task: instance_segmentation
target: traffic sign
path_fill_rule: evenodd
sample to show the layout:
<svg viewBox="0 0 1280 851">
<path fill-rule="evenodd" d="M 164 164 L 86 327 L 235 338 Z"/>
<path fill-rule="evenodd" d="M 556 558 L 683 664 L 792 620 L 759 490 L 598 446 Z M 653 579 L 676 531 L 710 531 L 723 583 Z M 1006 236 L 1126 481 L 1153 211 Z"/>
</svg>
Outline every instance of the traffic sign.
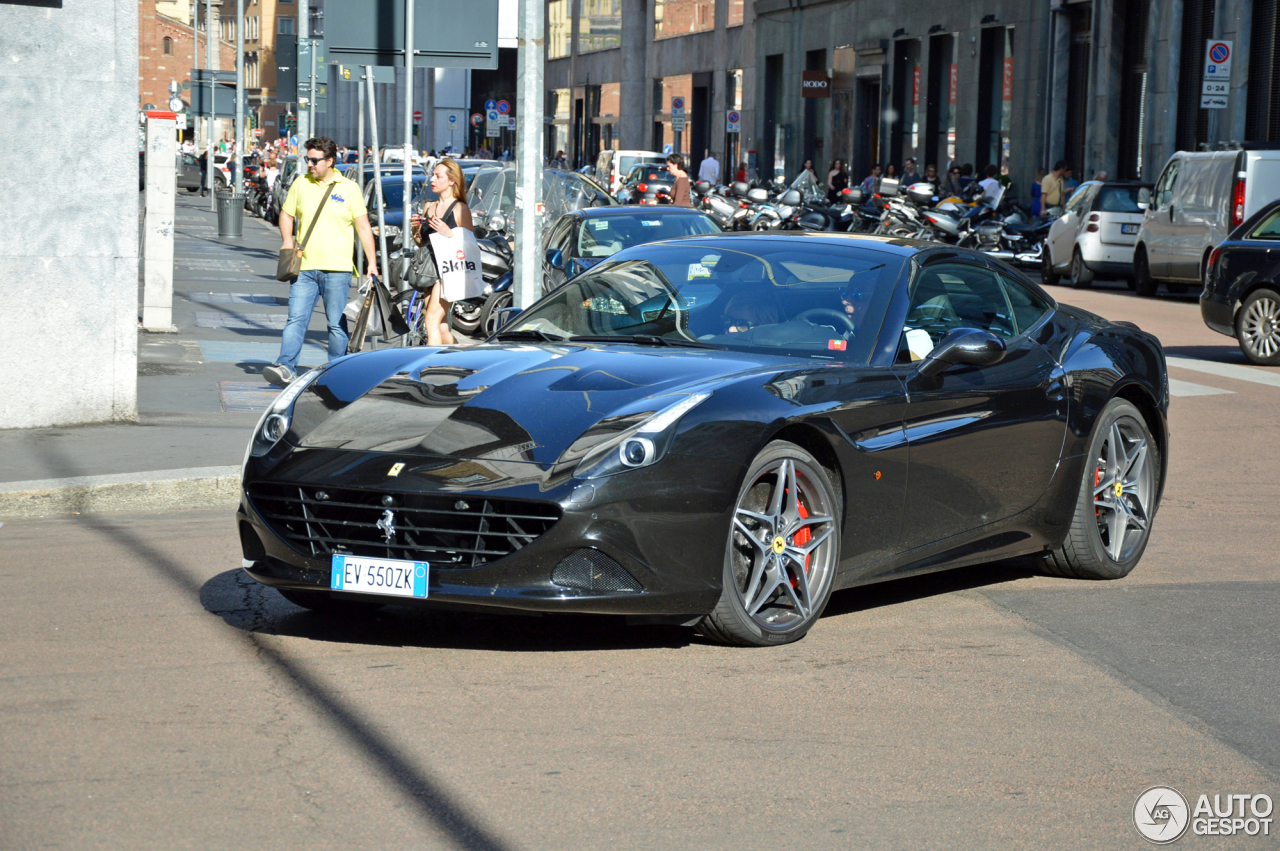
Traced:
<svg viewBox="0 0 1280 851">
<path fill-rule="evenodd" d="M 740 133 L 740 113 L 734 109 L 727 112 L 727 119 L 726 130 L 730 133 Z"/>
<path fill-rule="evenodd" d="M 499 137 L 502 125 L 500 122 L 500 116 L 496 108 L 486 110 L 486 137 Z M 504 123 L 506 119 L 501 119 Z"/>
<path fill-rule="evenodd" d="M 447 118 L 449 124 L 457 124 L 457 116 L 454 114 L 449 114 Z"/>
<path fill-rule="evenodd" d="M 415 110 L 413 113 L 413 117 L 414 121 L 422 121 L 423 113 L 419 110 Z"/>
<path fill-rule="evenodd" d="M 485 116 L 480 113 L 476 113 L 471 116 L 470 122 L 472 126 L 477 128 L 485 121 Z"/>
<path fill-rule="evenodd" d="M 1231 71 L 1233 41 L 1211 39 L 1206 41 L 1205 60 L 1203 79 L 1208 80 L 1223 80 L 1229 83 Z"/>
<path fill-rule="evenodd" d="M 1202 95 L 1219 95 L 1224 96 L 1228 95 L 1230 86 L 1228 81 L 1224 79 L 1222 80 L 1204 80 L 1202 83 Z"/>
<path fill-rule="evenodd" d="M 672 98 L 671 102 L 672 106 L 672 128 L 673 132 L 683 132 L 685 128 L 685 120 L 684 113 L 685 101 L 683 97 L 676 96 Z"/>
<path fill-rule="evenodd" d="M 484 107 L 486 111 L 493 110 L 497 108 L 497 101 L 493 99 L 489 99 L 485 101 Z"/>
<path fill-rule="evenodd" d="M 507 116 L 507 125 L 509 129 L 516 129 L 516 120 L 514 116 Z"/>
<path fill-rule="evenodd" d="M 508 114 L 510 111 L 510 104 L 505 100 L 501 100 L 497 103 L 496 107 L 499 113 L 504 114 Z"/>
<path fill-rule="evenodd" d="M 685 107 L 685 102 L 683 97 L 676 96 L 672 98 L 672 112 L 683 112 Z"/>
</svg>

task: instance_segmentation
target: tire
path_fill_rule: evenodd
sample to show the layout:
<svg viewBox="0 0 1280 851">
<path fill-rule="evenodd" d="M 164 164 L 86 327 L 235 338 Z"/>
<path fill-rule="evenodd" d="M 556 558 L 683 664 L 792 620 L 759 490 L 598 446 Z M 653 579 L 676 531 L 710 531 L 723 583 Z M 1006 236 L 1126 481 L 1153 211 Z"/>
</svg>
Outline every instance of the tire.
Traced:
<svg viewBox="0 0 1280 851">
<path fill-rule="evenodd" d="M 782 440 L 769 444 L 752 462 L 740 489 L 725 550 L 721 597 L 715 609 L 700 621 L 698 629 L 706 638 L 726 644 L 749 646 L 774 646 L 800 640 L 820 617 L 830 598 L 839 558 L 841 508 L 834 488 L 824 468 L 803 448 Z"/>
<path fill-rule="evenodd" d="M 1160 470 L 1160 454 L 1149 428 L 1138 409 L 1123 399 L 1115 398 L 1106 405 L 1096 421 L 1087 456 L 1091 460 L 1083 474 L 1075 512 L 1063 544 L 1041 556 L 1041 567 L 1049 574 L 1070 578 L 1107 580 L 1121 578 L 1131 572 L 1143 554 L 1158 505 Z M 1112 489 L 1117 482 L 1123 490 L 1118 501 Z M 1117 468 L 1122 471 L 1118 479 L 1114 472 Z"/>
<path fill-rule="evenodd" d="M 480 328 L 480 335 L 486 340 L 499 330 L 499 326 L 502 316 L 499 312 L 513 305 L 514 295 L 509 289 L 492 295 L 487 300 L 482 313 Z"/>
<path fill-rule="evenodd" d="M 1093 272 L 1085 264 L 1078 247 L 1073 252 L 1070 268 L 1070 282 L 1073 289 L 1086 289 L 1091 287 L 1094 279 Z"/>
<path fill-rule="evenodd" d="M 1144 247 L 1140 246 L 1135 250 L 1134 263 L 1133 291 L 1138 295 L 1144 297 L 1153 297 L 1156 293 L 1160 284 L 1151 275 L 1148 257 Z"/>
<path fill-rule="evenodd" d="M 466 336 L 474 336 L 481 326 L 481 319 L 483 312 L 483 304 L 474 304 L 474 300 L 454 302 L 451 306 L 451 330 L 455 329 Z"/>
<path fill-rule="evenodd" d="M 1051 259 L 1051 253 L 1046 242 L 1042 250 L 1042 256 L 1041 273 L 1042 283 L 1046 285 L 1057 285 L 1060 281 L 1060 275 L 1052 268 Z"/>
<path fill-rule="evenodd" d="M 1242 351 L 1248 360 L 1255 364 L 1271 366 L 1280 365 L 1280 294 L 1273 289 L 1257 289 L 1245 299 L 1236 317 L 1236 336 Z"/>
<path fill-rule="evenodd" d="M 189 193 L 195 193 L 200 191 L 201 187 L 195 186 L 188 186 L 186 188 Z"/>
<path fill-rule="evenodd" d="M 353 615 L 370 614 L 382 608 L 384 604 L 376 601 L 353 600 L 335 597 L 327 592 L 277 588 L 280 595 L 293 604 L 316 612 L 335 614 L 349 614 Z"/>
</svg>

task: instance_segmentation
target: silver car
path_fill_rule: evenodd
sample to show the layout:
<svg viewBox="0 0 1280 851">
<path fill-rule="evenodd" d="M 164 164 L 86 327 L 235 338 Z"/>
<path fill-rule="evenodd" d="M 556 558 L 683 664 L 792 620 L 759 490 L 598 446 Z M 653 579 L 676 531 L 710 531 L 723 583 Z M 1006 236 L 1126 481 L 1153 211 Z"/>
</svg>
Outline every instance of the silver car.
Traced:
<svg viewBox="0 0 1280 851">
<path fill-rule="evenodd" d="M 1085 288 L 1091 285 L 1095 276 L 1132 279 L 1134 248 L 1143 219 L 1143 211 L 1148 184 L 1124 182 L 1100 182 L 1090 181 L 1080 185 L 1068 202 L 1061 217 L 1052 224 L 1048 233 L 1043 258 L 1042 278 L 1045 284 L 1056 284 L 1064 274 L 1073 288 Z"/>
</svg>

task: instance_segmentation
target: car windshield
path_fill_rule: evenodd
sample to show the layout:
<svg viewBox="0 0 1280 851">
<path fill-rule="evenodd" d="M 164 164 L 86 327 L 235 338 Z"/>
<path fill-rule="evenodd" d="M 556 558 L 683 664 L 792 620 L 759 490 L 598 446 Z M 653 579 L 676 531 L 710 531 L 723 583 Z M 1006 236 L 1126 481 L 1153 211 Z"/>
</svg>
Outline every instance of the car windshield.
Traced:
<svg viewBox="0 0 1280 851">
<path fill-rule="evenodd" d="M 1098 212 L 1121 213 L 1142 213 L 1138 205 L 1139 196 L 1142 186 L 1103 186 L 1100 190 L 1097 198 L 1093 206 L 1093 210 Z"/>
<path fill-rule="evenodd" d="M 626 252 L 574 278 L 523 313 L 509 326 L 510 332 L 525 332 L 549 340 L 583 338 L 647 344 L 702 346 L 829 359 L 865 361 L 870 354 L 901 265 L 899 257 L 871 249 L 816 243 L 799 238 L 727 247 L 718 242 L 652 245 Z"/>
<path fill-rule="evenodd" d="M 709 217 L 699 214 L 666 215 L 656 212 L 639 215 L 617 216 L 601 216 L 585 220 L 579 230 L 578 243 L 578 256 L 588 258 L 604 258 L 635 245 L 686 236 L 715 233 L 721 231 Z"/>
<path fill-rule="evenodd" d="M 648 168 L 641 168 L 634 170 L 628 180 L 629 183 L 636 183 L 640 182 L 669 184 L 674 183 L 674 176 L 664 167 L 650 167 Z"/>
</svg>

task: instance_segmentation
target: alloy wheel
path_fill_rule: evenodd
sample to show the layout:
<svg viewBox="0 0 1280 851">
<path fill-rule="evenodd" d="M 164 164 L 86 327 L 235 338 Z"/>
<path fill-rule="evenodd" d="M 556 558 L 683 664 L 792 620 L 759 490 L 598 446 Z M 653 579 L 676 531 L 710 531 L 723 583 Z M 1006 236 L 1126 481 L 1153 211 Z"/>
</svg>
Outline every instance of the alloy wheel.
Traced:
<svg viewBox="0 0 1280 851">
<path fill-rule="evenodd" d="M 835 505 L 828 504 L 825 490 L 819 486 L 817 477 L 825 474 L 794 458 L 785 458 L 759 472 L 735 509 L 731 547 L 732 571 L 739 599 L 748 617 L 761 629 L 770 632 L 785 632 L 806 623 L 825 599 L 835 570 L 836 542 L 833 538 Z"/>
<path fill-rule="evenodd" d="M 1129 558 L 1144 541 L 1150 525 L 1155 496 L 1155 470 L 1151 460 L 1146 432 L 1138 422 L 1129 416 L 1123 416 L 1113 422 L 1097 457 L 1094 477 L 1093 500 L 1098 532 L 1103 546 L 1112 561 L 1121 562 Z"/>
<path fill-rule="evenodd" d="M 1267 295 L 1263 295 L 1247 305 L 1240 319 L 1239 332 L 1240 342 L 1246 347 L 1247 353 L 1257 358 L 1270 359 L 1280 353 L 1280 302 Z"/>
</svg>

